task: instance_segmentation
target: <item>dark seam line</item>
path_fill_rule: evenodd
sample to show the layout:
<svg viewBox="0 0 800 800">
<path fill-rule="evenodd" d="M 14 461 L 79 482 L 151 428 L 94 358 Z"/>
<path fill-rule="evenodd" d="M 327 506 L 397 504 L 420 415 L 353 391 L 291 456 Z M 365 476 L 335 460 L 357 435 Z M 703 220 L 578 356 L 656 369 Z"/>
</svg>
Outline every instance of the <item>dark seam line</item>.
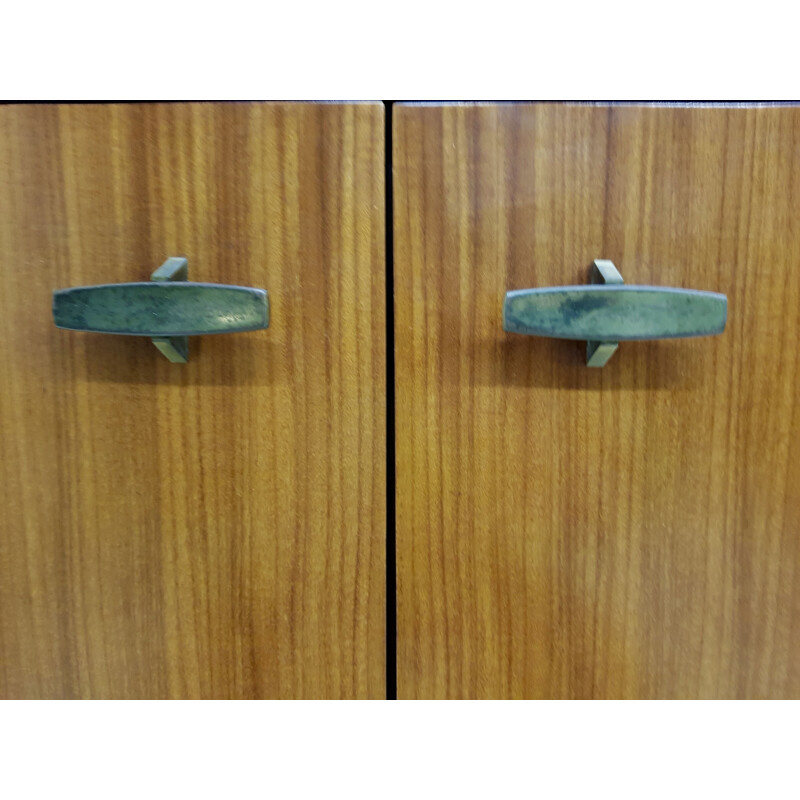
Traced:
<svg viewBox="0 0 800 800">
<path fill-rule="evenodd" d="M 396 495 L 395 424 L 395 363 L 394 340 L 394 274 L 393 251 L 392 101 L 385 101 L 385 180 L 386 304 L 386 455 L 387 459 L 386 482 L 386 700 L 397 700 L 397 592 L 396 569 Z"/>
</svg>

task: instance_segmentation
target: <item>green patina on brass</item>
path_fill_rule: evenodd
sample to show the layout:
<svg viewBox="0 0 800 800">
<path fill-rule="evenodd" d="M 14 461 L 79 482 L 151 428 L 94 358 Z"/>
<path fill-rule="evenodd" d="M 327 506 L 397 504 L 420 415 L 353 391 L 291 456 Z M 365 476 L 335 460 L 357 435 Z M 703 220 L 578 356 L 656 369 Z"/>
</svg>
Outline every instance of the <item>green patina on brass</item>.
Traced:
<svg viewBox="0 0 800 800">
<path fill-rule="evenodd" d="M 724 329 L 726 317 L 726 300 L 724 296 L 706 292 L 643 286 L 576 286 L 559 288 L 526 290 L 506 294 L 504 330 L 558 338 L 622 341 L 698 336 L 720 333 Z"/>
<path fill-rule="evenodd" d="M 155 347 L 172 363 L 188 363 L 189 345 L 189 336 L 173 336 L 171 337 L 155 337 L 151 339 Z M 162 265 L 151 274 L 151 281 L 188 281 L 188 260 L 180 257 L 170 257 Z"/>
<path fill-rule="evenodd" d="M 648 286 L 626 286 L 611 262 L 598 260 L 594 265 L 592 280 L 605 282 L 597 285 L 556 287 L 513 291 L 506 294 L 503 311 L 503 326 L 505 331 L 558 338 L 588 340 L 587 363 L 591 366 L 602 366 L 614 352 L 618 341 L 702 336 L 721 333 L 725 328 L 727 313 L 727 298 L 723 295 L 710 292 Z"/>
<path fill-rule="evenodd" d="M 77 287 L 55 291 L 53 295 L 53 314 L 56 327 L 73 330 L 152 337 L 156 346 L 172 361 L 184 362 L 188 356 L 187 336 L 251 331 L 267 328 L 269 324 L 268 296 L 266 290 L 247 287 L 188 282 L 186 258 L 170 258 L 153 273 L 151 282 L 140 282 Z"/>
<path fill-rule="evenodd" d="M 67 329 L 126 335 L 157 336 L 185 336 L 250 331 L 267 327 L 268 317 L 266 291 L 243 287 L 187 282 L 142 282 L 79 287 L 54 292 L 53 312 L 56 326 Z"/>
</svg>

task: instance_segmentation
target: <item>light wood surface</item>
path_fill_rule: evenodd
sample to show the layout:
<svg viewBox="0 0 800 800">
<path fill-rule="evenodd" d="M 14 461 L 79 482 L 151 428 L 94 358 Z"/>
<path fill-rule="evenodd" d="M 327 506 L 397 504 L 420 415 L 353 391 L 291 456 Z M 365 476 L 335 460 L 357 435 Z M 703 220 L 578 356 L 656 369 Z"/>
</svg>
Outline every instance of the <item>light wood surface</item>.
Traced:
<svg viewBox="0 0 800 800">
<path fill-rule="evenodd" d="M 397 447 L 398 687 L 399 697 L 726 698 L 800 697 L 800 377 L 797 341 L 800 313 L 800 108 L 668 108 L 543 105 L 446 106 L 396 106 L 394 110 L 394 200 Z M 728 330 L 718 338 L 622 344 L 605 369 L 585 367 L 583 344 L 503 333 L 500 308 L 507 289 L 585 283 L 594 258 L 612 259 L 627 282 L 712 290 L 729 295 Z"/>
<path fill-rule="evenodd" d="M 0 696 L 7 697 L 225 698 L 230 697 L 385 697 L 385 423 L 384 118 L 381 104 L 178 104 L 174 105 L 0 106 Z M 271 323 L 268 331 L 192 339 L 188 365 L 170 365 L 147 339 L 84 334 L 55 329 L 50 309 L 53 288 L 144 279 L 168 256 L 188 256 L 190 280 L 259 286 L 270 291 Z"/>
</svg>

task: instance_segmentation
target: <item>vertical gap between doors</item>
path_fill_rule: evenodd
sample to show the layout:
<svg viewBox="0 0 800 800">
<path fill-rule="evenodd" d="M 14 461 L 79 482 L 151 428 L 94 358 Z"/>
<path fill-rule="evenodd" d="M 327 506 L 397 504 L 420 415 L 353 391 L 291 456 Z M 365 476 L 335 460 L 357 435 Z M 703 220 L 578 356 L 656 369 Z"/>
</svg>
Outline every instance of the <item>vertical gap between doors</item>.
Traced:
<svg viewBox="0 0 800 800">
<path fill-rule="evenodd" d="M 396 572 L 396 516 L 395 406 L 394 291 L 393 237 L 392 115 L 392 101 L 385 101 L 385 193 L 386 303 L 386 515 L 386 699 L 397 700 L 397 595 Z"/>
</svg>

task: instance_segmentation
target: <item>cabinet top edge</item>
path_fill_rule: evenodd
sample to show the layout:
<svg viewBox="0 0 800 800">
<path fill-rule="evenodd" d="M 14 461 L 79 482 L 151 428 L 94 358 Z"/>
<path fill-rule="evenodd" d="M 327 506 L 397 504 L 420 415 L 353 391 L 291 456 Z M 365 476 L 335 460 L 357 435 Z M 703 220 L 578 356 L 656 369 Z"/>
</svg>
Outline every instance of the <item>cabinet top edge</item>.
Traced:
<svg viewBox="0 0 800 800">
<path fill-rule="evenodd" d="M 428 107 L 432 108 L 451 107 L 498 107 L 548 105 L 552 106 L 613 107 L 656 108 L 710 108 L 731 109 L 742 108 L 746 109 L 759 108 L 800 108 L 800 101 L 789 100 L 783 101 L 619 101 L 612 100 L 602 101 L 581 101 L 577 100 L 559 101 L 546 100 L 538 101 L 520 100 L 496 100 L 442 101 L 398 101 L 393 104 L 398 107 Z"/>
<path fill-rule="evenodd" d="M 330 106 L 363 106 L 384 108 L 386 103 L 382 100 L 146 100 L 142 101 L 110 100 L 89 101 L 85 100 L 38 100 L 34 101 L 0 101 L 0 108 L 12 106 L 24 106 L 35 107 L 58 106 L 88 107 L 95 106 L 156 106 L 179 105 L 246 105 L 283 106 L 298 105 L 315 106 L 319 105 Z"/>
</svg>

